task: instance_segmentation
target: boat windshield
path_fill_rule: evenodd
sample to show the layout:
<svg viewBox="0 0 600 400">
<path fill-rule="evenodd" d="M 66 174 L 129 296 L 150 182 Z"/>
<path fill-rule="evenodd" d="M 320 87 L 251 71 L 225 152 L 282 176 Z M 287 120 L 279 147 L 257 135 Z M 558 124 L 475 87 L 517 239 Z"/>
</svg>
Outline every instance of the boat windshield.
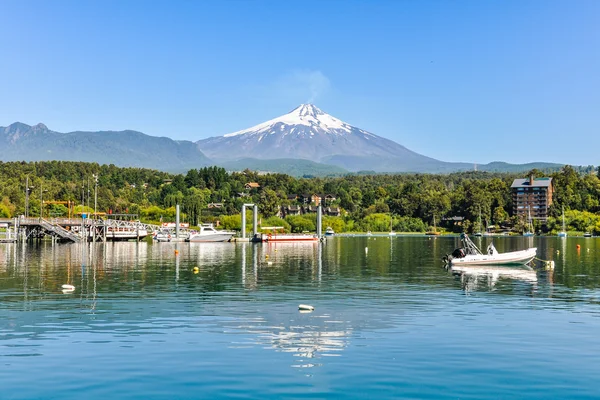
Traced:
<svg viewBox="0 0 600 400">
<path fill-rule="evenodd" d="M 212 224 L 204 224 L 200 226 L 200 232 L 206 232 L 204 231 L 213 232 L 217 232 L 217 231 Z"/>
</svg>

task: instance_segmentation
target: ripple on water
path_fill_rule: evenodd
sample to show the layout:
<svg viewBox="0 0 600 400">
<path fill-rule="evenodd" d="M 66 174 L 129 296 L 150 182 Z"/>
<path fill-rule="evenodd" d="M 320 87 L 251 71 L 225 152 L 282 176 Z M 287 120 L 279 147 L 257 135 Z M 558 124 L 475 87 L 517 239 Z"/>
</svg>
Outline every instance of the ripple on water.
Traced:
<svg viewBox="0 0 600 400">
<path fill-rule="evenodd" d="M 124 398 L 283 398 L 582 398 L 597 397 L 595 378 L 600 371 L 600 345 L 595 334 L 600 326 L 598 254 L 590 252 L 581 257 L 563 248 L 554 271 L 539 270 L 501 275 L 488 272 L 454 274 L 442 268 L 438 260 L 454 246 L 454 239 L 428 240 L 416 237 L 375 240 L 357 237 L 328 240 L 326 244 L 294 247 L 234 244 L 223 246 L 195 246 L 179 243 L 179 257 L 174 257 L 174 245 L 123 244 L 26 247 L 24 252 L 4 252 L 0 260 L 0 371 L 8 398 L 45 398 L 49 387 L 55 397 Z M 560 243 L 536 238 L 542 258 L 551 259 Z M 499 250 L 517 247 L 520 242 L 509 238 L 496 240 Z M 64 282 L 76 282 L 76 293 L 64 295 L 58 291 Z M 314 305 L 313 313 L 299 313 L 298 304 Z M 262 262 L 268 253 L 271 266 Z"/>
</svg>

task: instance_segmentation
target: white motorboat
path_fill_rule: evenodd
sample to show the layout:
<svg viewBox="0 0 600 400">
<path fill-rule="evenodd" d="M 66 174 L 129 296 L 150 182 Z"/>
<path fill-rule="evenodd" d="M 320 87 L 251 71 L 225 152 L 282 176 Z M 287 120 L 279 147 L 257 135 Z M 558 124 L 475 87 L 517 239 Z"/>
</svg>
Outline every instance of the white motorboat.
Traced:
<svg viewBox="0 0 600 400">
<path fill-rule="evenodd" d="M 172 236 L 176 236 L 175 235 L 171 235 L 171 231 L 167 229 L 159 229 L 153 233 L 153 239 L 157 241 L 158 242 L 170 242 L 172 238 Z"/>
<path fill-rule="evenodd" d="M 335 234 L 334 230 L 330 227 L 327 227 L 325 232 L 325 236 L 333 236 Z"/>
<path fill-rule="evenodd" d="M 200 227 L 200 231 L 195 233 L 190 234 L 186 241 L 191 242 L 225 242 L 230 241 L 233 236 L 236 235 L 234 231 L 223 231 L 216 230 L 212 224 L 202 224 Z"/>
<path fill-rule="evenodd" d="M 106 236 L 108 240 L 117 241 L 124 241 L 131 240 L 142 239 L 149 235 L 148 229 L 131 226 L 109 226 L 107 229 Z"/>
<path fill-rule="evenodd" d="M 463 247 L 454 250 L 452 254 L 444 257 L 443 261 L 453 267 L 463 265 L 522 265 L 527 264 L 533 260 L 536 256 L 537 248 L 530 248 L 525 250 L 503 253 L 498 253 L 493 244 L 489 245 L 485 254 L 482 253 L 473 242 L 472 242 L 464 232 L 461 236 Z"/>
</svg>

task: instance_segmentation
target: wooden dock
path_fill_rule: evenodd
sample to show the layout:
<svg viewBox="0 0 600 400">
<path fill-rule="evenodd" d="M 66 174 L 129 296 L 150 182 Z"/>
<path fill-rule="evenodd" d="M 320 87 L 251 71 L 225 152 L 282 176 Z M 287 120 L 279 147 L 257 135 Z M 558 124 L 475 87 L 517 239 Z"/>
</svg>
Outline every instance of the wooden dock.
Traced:
<svg viewBox="0 0 600 400">
<path fill-rule="evenodd" d="M 49 235 L 53 240 L 70 242 L 136 240 L 138 241 L 159 230 L 161 226 L 142 223 L 138 221 L 128 221 L 105 219 L 65 218 L 54 218 L 50 219 L 38 218 L 22 218 L 0 219 L 0 226 L 5 228 L 6 232 L 0 232 L 0 242 L 7 242 L 40 240 Z M 182 227 L 179 234 L 187 236 L 188 230 Z"/>
</svg>

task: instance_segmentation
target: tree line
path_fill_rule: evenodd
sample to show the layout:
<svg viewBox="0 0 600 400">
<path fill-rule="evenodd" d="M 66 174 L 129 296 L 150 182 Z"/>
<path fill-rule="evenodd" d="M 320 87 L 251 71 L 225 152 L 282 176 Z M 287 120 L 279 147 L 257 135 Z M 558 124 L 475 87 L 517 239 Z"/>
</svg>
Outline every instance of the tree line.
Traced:
<svg viewBox="0 0 600 400">
<path fill-rule="evenodd" d="M 173 174 L 147 169 L 79 162 L 50 161 L 46 162 L 0 162 L 0 217 L 11 217 L 26 214 L 39 217 L 42 198 L 44 202 L 43 216 L 64 216 L 68 211 L 65 204 L 48 204 L 47 201 L 69 201 L 75 204 L 75 212 L 92 212 L 97 194 L 97 212 L 137 214 L 141 220 L 155 223 L 174 220 L 175 205 L 179 204 L 185 220 L 193 225 L 217 220 L 228 228 L 241 228 L 240 211 L 243 203 L 257 203 L 263 225 L 283 226 L 290 231 L 315 230 L 315 216 L 310 214 L 278 217 L 281 207 L 300 204 L 292 195 L 317 194 L 331 194 L 335 199 L 326 205 L 342 209 L 341 217 L 326 217 L 324 223 L 338 231 L 374 231 L 423 232 L 430 229 L 435 221 L 438 228 L 470 232 L 481 222 L 486 225 L 518 227 L 525 222 L 512 215 L 512 197 L 510 187 L 514 178 L 549 176 L 553 178 L 554 194 L 547 223 L 537 229 L 560 230 L 564 208 L 571 229 L 600 231 L 600 180 L 596 168 L 564 166 L 560 171 L 548 172 L 533 170 L 525 174 L 479 172 L 475 171 L 444 174 L 383 174 L 296 178 L 285 174 L 250 171 L 229 172 L 219 167 L 192 169 L 184 174 Z M 258 183 L 258 188 L 246 188 L 249 182 Z M 463 217 L 458 224 L 448 217 Z M 26 197 L 27 180 L 30 188 L 28 203 Z"/>
</svg>

